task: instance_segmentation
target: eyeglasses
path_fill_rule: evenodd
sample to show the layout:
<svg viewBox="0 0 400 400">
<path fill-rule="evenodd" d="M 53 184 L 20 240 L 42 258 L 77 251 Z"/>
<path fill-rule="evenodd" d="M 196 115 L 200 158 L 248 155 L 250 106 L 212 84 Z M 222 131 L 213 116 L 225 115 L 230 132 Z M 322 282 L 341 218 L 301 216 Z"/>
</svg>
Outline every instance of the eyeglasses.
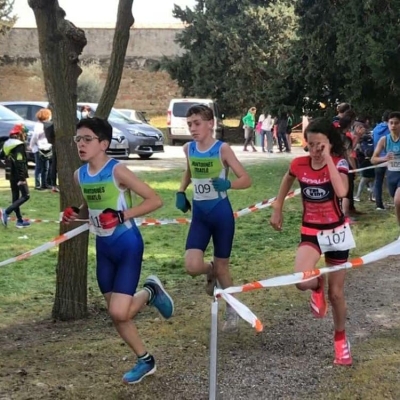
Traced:
<svg viewBox="0 0 400 400">
<path fill-rule="evenodd" d="M 83 136 L 77 135 L 73 137 L 75 143 L 79 143 L 82 139 L 84 143 L 89 143 L 96 139 L 100 141 L 99 137 L 88 135 Z"/>
</svg>

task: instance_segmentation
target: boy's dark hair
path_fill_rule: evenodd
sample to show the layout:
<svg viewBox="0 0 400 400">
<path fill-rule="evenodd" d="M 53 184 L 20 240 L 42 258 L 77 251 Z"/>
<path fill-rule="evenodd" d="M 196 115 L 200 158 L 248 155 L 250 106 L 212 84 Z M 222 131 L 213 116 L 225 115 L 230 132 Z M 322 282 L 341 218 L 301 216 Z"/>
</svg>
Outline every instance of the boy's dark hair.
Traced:
<svg viewBox="0 0 400 400">
<path fill-rule="evenodd" d="M 351 109 L 351 105 L 347 103 L 340 103 L 337 107 L 337 112 L 341 114 L 342 113 L 344 113 L 350 110 Z"/>
<path fill-rule="evenodd" d="M 389 120 L 393 118 L 399 119 L 400 121 L 400 112 L 398 111 L 394 111 L 390 113 L 388 119 Z"/>
<path fill-rule="evenodd" d="M 214 115 L 213 110 L 209 107 L 203 104 L 197 104 L 190 107 L 187 112 L 186 115 L 187 118 L 193 115 L 200 115 L 203 120 L 208 121 L 214 120 Z"/>
<path fill-rule="evenodd" d="M 383 113 L 382 117 L 382 121 L 384 122 L 388 122 L 389 118 L 389 114 L 390 115 L 392 111 L 390 110 L 385 110 Z"/>
<path fill-rule="evenodd" d="M 107 140 L 111 145 L 112 137 L 112 131 L 113 131 L 112 127 L 106 119 L 102 119 L 97 117 L 87 118 L 80 120 L 77 124 L 76 128 L 77 130 L 84 127 L 90 129 L 99 139 L 99 141 Z"/>
<path fill-rule="evenodd" d="M 305 131 L 304 136 L 305 140 L 307 140 L 307 134 L 312 133 L 319 133 L 323 134 L 327 137 L 329 141 L 332 146 L 332 153 L 338 156 L 345 156 L 345 149 L 343 141 L 342 136 L 338 129 L 332 124 L 330 120 L 321 117 L 312 120 L 307 127 Z"/>
</svg>

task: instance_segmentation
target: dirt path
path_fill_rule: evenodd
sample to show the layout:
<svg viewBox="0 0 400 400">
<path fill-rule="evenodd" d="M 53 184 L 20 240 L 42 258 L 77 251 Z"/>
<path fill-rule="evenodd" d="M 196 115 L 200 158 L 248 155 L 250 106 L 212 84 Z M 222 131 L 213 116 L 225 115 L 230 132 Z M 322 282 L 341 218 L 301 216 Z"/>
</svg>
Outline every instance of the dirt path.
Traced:
<svg viewBox="0 0 400 400">
<path fill-rule="evenodd" d="M 254 346 L 233 350 L 231 345 L 225 344 L 223 348 L 220 385 L 221 399 L 255 399 L 320 399 L 321 392 L 338 391 L 338 385 L 336 380 L 338 369 L 332 366 L 332 325 L 331 312 L 325 320 L 312 319 L 307 306 L 297 310 L 288 310 L 285 314 L 278 317 L 271 328 L 264 332 Z M 346 294 L 349 313 L 347 327 L 348 334 L 352 344 L 354 367 L 362 360 L 373 358 L 376 354 L 359 353 L 361 345 L 383 335 L 392 335 L 394 340 L 399 340 L 400 314 L 400 302 L 399 289 L 400 285 L 399 260 L 385 260 L 357 271 L 349 272 L 346 287 Z M 391 348 L 381 349 L 380 352 L 392 352 Z M 386 397 L 400 399 L 400 392 L 396 397 Z"/>
<path fill-rule="evenodd" d="M 348 331 L 353 347 L 354 366 L 350 369 L 332 367 L 332 330 L 331 313 L 325 320 L 314 320 L 309 313 L 306 298 L 299 305 L 271 315 L 266 295 L 265 313 L 258 316 L 264 321 L 269 321 L 269 325 L 262 334 L 255 336 L 253 331 L 243 323 L 238 335 L 226 336 L 220 334 L 219 347 L 219 400 L 320 399 L 336 393 L 340 399 L 353 398 L 362 400 L 374 397 L 366 395 L 360 385 L 360 396 L 340 397 L 342 385 L 341 374 L 345 376 L 344 381 L 353 384 L 351 375 L 355 373 L 371 360 L 377 360 L 377 365 L 363 378 L 384 386 L 384 379 L 390 379 L 386 365 L 378 362 L 382 355 L 400 351 L 400 308 L 399 289 L 400 283 L 399 260 L 390 259 L 349 273 L 346 288 L 349 312 Z M 112 353 L 105 351 L 99 345 L 115 336 L 111 324 L 103 322 L 108 318 L 101 312 L 89 321 L 66 324 L 53 324 L 49 322 L 34 322 L 7 330 L 0 331 L 0 349 L 5 352 L 0 358 L 0 400 L 87 399 L 129 399 L 136 398 L 152 400 L 206 400 L 208 392 L 208 346 L 196 340 L 183 341 L 180 334 L 175 338 L 173 347 L 162 345 L 163 351 L 159 357 L 162 368 L 154 377 L 139 385 L 127 388 L 115 380 L 115 370 L 121 370 L 121 359 L 114 344 Z M 93 349 L 78 357 L 77 349 L 83 343 Z M 399 399 L 399 393 L 390 393 L 390 385 L 385 399 Z M 388 340 L 374 349 L 373 343 L 383 337 Z M 183 364 L 185 373 L 177 372 L 176 363 Z M 51 346 L 66 346 L 64 355 L 60 355 L 60 349 Z"/>
<path fill-rule="evenodd" d="M 219 335 L 219 400 L 332 399 L 400 399 L 400 356 L 390 360 L 391 354 L 400 354 L 400 260 L 393 258 L 348 273 L 346 292 L 349 313 L 347 329 L 352 345 L 354 368 L 333 368 L 332 327 L 331 311 L 325 320 L 314 320 L 309 313 L 306 293 L 297 305 L 272 312 L 266 293 L 264 311 L 256 314 L 268 325 L 263 333 L 257 335 L 243 322 L 238 335 L 230 336 Z M 208 345 L 209 317 L 206 316 L 204 330 L 206 341 L 198 339 L 193 331 L 187 336 L 182 332 L 185 324 L 191 324 L 188 315 L 196 318 L 196 306 L 185 303 L 182 311 L 183 299 L 176 309 L 180 312 L 175 327 L 176 335 L 156 346 L 160 368 L 155 376 L 139 385 L 127 388 L 116 379 L 127 363 L 121 355 L 128 352 L 119 349 L 118 339 L 104 310 L 91 310 L 92 316 L 89 320 L 66 324 L 54 324 L 50 321 L 30 321 L 25 324 L 0 330 L 0 400 L 90 399 L 121 400 L 136 398 L 143 400 L 206 400 L 208 391 Z M 183 157 L 176 160 L 170 153 L 162 162 L 164 168 L 174 168 L 185 163 Z M 263 162 L 263 154 L 243 154 L 237 149 L 240 159 L 246 163 Z M 140 168 L 160 168 L 160 160 L 138 161 Z M 143 319 L 144 329 L 158 329 L 155 321 Z M 204 301 L 204 296 L 196 295 L 200 290 L 194 287 L 190 293 L 195 301 Z M 367 385 L 379 385 L 387 389 L 384 396 Z M 351 396 L 346 395 L 346 384 L 351 386 Z M 128 162 L 136 166 L 136 160 Z M 165 330 L 161 337 L 165 340 Z"/>
</svg>

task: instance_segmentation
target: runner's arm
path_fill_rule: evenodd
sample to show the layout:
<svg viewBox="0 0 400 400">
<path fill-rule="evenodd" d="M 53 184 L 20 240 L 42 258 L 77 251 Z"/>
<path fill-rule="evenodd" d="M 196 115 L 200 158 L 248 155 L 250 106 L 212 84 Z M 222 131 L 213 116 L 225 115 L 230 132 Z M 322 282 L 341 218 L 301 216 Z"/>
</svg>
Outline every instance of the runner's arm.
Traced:
<svg viewBox="0 0 400 400">
<path fill-rule="evenodd" d="M 273 204 L 273 208 L 278 211 L 282 211 L 284 202 L 286 197 L 290 190 L 296 178 L 296 177 L 292 176 L 288 171 L 284 176 L 282 180 L 276 200 Z"/>
<path fill-rule="evenodd" d="M 231 189 L 245 189 L 250 187 L 252 183 L 250 177 L 247 172 L 242 165 L 231 148 L 228 144 L 223 144 L 221 148 L 221 153 L 222 159 L 225 164 L 231 168 L 237 179 L 231 182 Z"/>
<path fill-rule="evenodd" d="M 347 174 L 341 173 L 338 169 L 333 160 L 332 157 L 327 157 L 327 160 L 326 160 L 329 172 L 330 179 L 335 193 L 340 199 L 346 197 L 349 189 L 348 177 Z"/>
<path fill-rule="evenodd" d="M 141 203 L 123 211 L 124 219 L 136 218 L 147 214 L 160 208 L 163 204 L 162 200 L 155 191 L 142 181 L 131 171 L 123 164 L 118 164 L 114 170 L 114 177 L 121 187 L 129 189 L 140 196 L 143 200 Z"/>
<path fill-rule="evenodd" d="M 185 192 L 185 191 L 191 182 L 191 175 L 188 157 L 188 146 L 186 143 L 183 148 L 186 158 L 186 169 L 182 178 L 180 187 L 178 191 L 181 192 Z"/>
<path fill-rule="evenodd" d="M 386 137 L 382 137 L 378 142 L 371 159 L 371 163 L 374 164 L 378 164 L 382 162 L 388 161 L 388 158 L 386 154 L 384 157 L 380 157 L 380 153 L 385 149 L 386 145 Z"/>
</svg>

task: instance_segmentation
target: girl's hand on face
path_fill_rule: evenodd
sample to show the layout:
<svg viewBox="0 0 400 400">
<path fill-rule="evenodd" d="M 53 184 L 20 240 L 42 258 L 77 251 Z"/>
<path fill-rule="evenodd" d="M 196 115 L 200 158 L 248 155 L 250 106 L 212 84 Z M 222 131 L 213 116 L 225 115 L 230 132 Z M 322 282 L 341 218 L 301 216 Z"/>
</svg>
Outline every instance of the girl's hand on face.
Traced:
<svg viewBox="0 0 400 400">
<path fill-rule="evenodd" d="M 327 161 L 331 156 L 331 147 L 329 143 L 329 142 L 325 143 L 320 143 L 317 148 L 317 149 L 321 156 L 324 161 Z"/>
</svg>

